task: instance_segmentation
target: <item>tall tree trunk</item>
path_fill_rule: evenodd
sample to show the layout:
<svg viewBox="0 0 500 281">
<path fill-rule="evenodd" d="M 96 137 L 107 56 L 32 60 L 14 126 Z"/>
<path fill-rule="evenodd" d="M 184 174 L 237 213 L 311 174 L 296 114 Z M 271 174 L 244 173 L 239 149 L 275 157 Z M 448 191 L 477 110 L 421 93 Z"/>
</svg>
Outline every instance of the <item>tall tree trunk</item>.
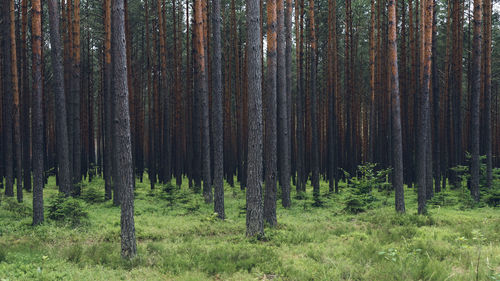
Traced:
<svg viewBox="0 0 500 281">
<path fill-rule="evenodd" d="M 291 206 L 290 197 L 290 170 L 289 145 L 288 110 L 286 70 L 286 34 L 284 0 L 277 0 L 277 84 L 277 107 L 278 119 L 277 123 L 278 127 L 278 133 L 277 137 L 279 150 L 279 180 L 282 192 L 282 203 L 283 207 L 287 208 Z"/>
<path fill-rule="evenodd" d="M 221 15 L 220 0 L 213 0 L 212 5 L 212 9 L 213 47 L 213 51 L 212 88 L 213 97 L 212 102 L 213 123 L 214 155 L 214 210 L 221 219 L 225 219 L 224 204 L 224 184 L 223 180 L 224 174 L 224 166 L 223 115 L 223 103 L 222 80 L 222 61 L 221 38 Z"/>
<path fill-rule="evenodd" d="M 111 62 L 111 0 L 104 0 L 104 27 L 105 31 L 104 40 L 104 84 L 104 127 L 104 168 L 105 190 L 105 200 L 111 200 L 113 187 L 112 182 L 113 165 L 112 158 L 112 86 L 112 79 L 111 75 L 112 71 Z M 115 196 L 117 199 L 117 193 L 115 192 Z"/>
<path fill-rule="evenodd" d="M 38 225 L 44 221 L 43 202 L 43 132 L 42 105 L 42 49 L 42 40 L 41 35 L 42 26 L 41 22 L 42 12 L 41 0 L 32 0 L 32 33 L 33 43 L 32 47 L 33 59 L 33 93 L 34 97 L 33 108 L 33 176 L 34 183 L 33 190 L 33 225 Z M 59 45 L 51 45 L 55 49 L 52 53 L 59 52 L 54 68 L 59 68 L 54 73 L 59 76 L 60 80 L 56 82 L 58 90 L 62 88 L 62 67 L 60 59 L 60 47 L 59 36 L 57 39 L 52 41 Z M 50 20 L 52 35 L 58 34 L 58 30 L 54 31 L 55 27 L 58 26 L 59 14 L 53 13 L 58 11 L 56 0 L 49 0 L 49 7 L 51 15 Z M 65 116 L 60 117 L 64 120 Z M 63 97 L 62 102 L 65 102 Z"/>
<path fill-rule="evenodd" d="M 112 7 L 112 42 L 113 64 L 113 88 L 115 104 L 114 111 L 115 132 L 114 141 L 116 153 L 112 156 L 116 158 L 115 163 L 117 162 L 115 184 L 120 190 L 121 216 L 121 254 L 123 258 L 131 259 L 136 256 L 137 251 L 135 238 L 134 211 L 133 174 L 130 129 L 130 123 L 128 97 L 127 72 L 125 36 L 125 19 L 124 4 L 123 0 L 114 0 Z"/>
<path fill-rule="evenodd" d="M 54 90 L 56 102 L 56 133 L 58 150 L 57 151 L 58 172 L 59 182 L 59 191 L 64 193 L 68 197 L 71 192 L 71 174 L 69 162 L 68 130 L 67 125 L 66 97 L 64 91 L 64 87 L 63 83 L 64 79 L 63 74 L 62 55 L 59 25 L 59 6 L 57 0 L 50 0 L 48 3 L 49 13 L 50 35 L 53 73 L 54 75 Z M 36 122 L 42 119 L 38 117 L 32 119 Z M 42 153 L 40 150 L 38 153 Z"/>
<path fill-rule="evenodd" d="M 249 100 L 248 105 L 248 153 L 247 176 L 246 209 L 246 232 L 247 236 L 262 236 L 264 233 L 263 214 L 262 195 L 262 92 L 261 84 L 262 74 L 261 67 L 262 61 L 260 33 L 260 25 L 259 0 L 246 0 L 247 38 L 247 75 Z"/>
<path fill-rule="evenodd" d="M 492 0 L 484 0 L 484 27 L 483 31 L 484 35 L 484 57 L 483 59 L 485 72 L 484 77 L 484 94 L 485 126 L 485 134 L 484 139 L 486 154 L 486 175 L 487 181 L 486 186 L 491 189 L 492 183 L 492 130 L 491 87 L 491 78 L 492 40 Z"/>
<path fill-rule="evenodd" d="M 389 54 L 390 76 L 390 88 L 392 100 L 392 129 L 393 163 L 394 167 L 393 180 L 393 184 L 395 191 L 395 199 L 396 211 L 401 213 L 405 212 L 403 180 L 403 166 L 402 141 L 400 103 L 399 80 L 397 50 L 397 22 L 396 13 L 397 1 L 393 0 L 389 0 L 388 7 L 389 33 Z"/>
<path fill-rule="evenodd" d="M 314 0 L 309 0 L 309 8 L 310 40 L 311 47 L 310 52 L 311 59 L 310 60 L 311 69 L 310 82 L 310 93 L 312 102 L 311 103 L 312 142 L 311 149 L 311 165 L 312 175 L 311 180 L 313 187 L 315 196 L 319 196 L 320 191 L 319 180 L 319 152 L 318 131 L 317 104 L 316 81 L 316 59 L 317 49 L 315 27 L 315 21 Z"/>
<path fill-rule="evenodd" d="M 5 159 L 3 160 L 5 164 L 5 195 L 8 197 L 13 197 L 14 195 L 13 185 L 14 181 L 13 174 L 14 170 L 13 165 L 13 125 L 13 99 L 14 95 L 12 74 L 12 57 L 11 36 L 10 32 L 12 23 L 11 22 L 10 12 L 3 12 L 2 28 L 2 42 L 3 66 L 2 71 L 3 77 L 3 81 L 4 123 L 4 133 L 3 131 L 4 139 L 4 147 Z M 10 11 L 10 5 L 12 1 L 2 1 L 3 11 Z"/>
<path fill-rule="evenodd" d="M 427 178 L 427 154 L 429 134 L 429 94 L 431 70 L 432 40 L 432 12 L 433 6 L 431 0 L 422 0 L 421 8 L 422 19 L 425 20 L 422 24 L 422 41 L 424 47 L 422 51 L 422 83 L 421 88 L 419 120 L 417 146 L 417 175 L 418 197 L 418 213 L 421 214 L 425 213 Z"/>
<path fill-rule="evenodd" d="M 21 110 L 22 118 L 22 150 L 23 182 L 25 190 L 30 191 L 31 189 L 31 161 L 30 120 L 30 104 L 31 104 L 29 88 L 28 69 L 29 63 L 27 57 L 27 23 L 28 19 L 27 4 L 28 0 L 23 0 L 21 3 L 22 15 L 21 48 L 21 88 L 21 100 L 22 106 Z"/>
<path fill-rule="evenodd" d="M 209 115 L 209 105 L 207 83 L 206 62 L 203 21 L 202 0 L 195 0 L 196 12 L 195 10 L 196 46 L 197 51 L 195 55 L 198 79 L 197 84 L 197 93 L 200 104 L 200 121 L 202 137 L 201 139 L 202 153 L 203 187 L 203 193 L 206 203 L 212 202 L 211 180 L 210 161 L 210 138 Z"/>
<path fill-rule="evenodd" d="M 481 59 L 483 35 L 481 31 L 483 14 L 482 11 L 483 5 L 482 0 L 474 0 L 474 13 L 473 44 L 472 78 L 471 93 L 471 152 L 472 156 L 471 163 L 471 193 L 475 201 L 478 202 L 480 196 L 479 192 L 480 162 L 479 152 L 480 134 L 480 119 L 479 115 L 480 107 L 479 100 L 480 102 L 481 74 Z"/>
<path fill-rule="evenodd" d="M 265 185 L 264 211 L 264 219 L 269 225 L 274 226 L 277 224 L 276 211 L 276 197 L 277 151 L 277 98 L 277 9 L 276 0 L 267 0 L 267 39 L 268 43 L 267 52 L 267 74 L 266 81 L 267 88 L 264 95 L 265 97 Z"/>
<path fill-rule="evenodd" d="M 16 186 L 17 202 L 23 202 L 22 177 L 22 147 L 20 131 L 20 115 L 19 92 L 18 65 L 16 43 L 16 36 L 14 0 L 10 0 L 10 45 L 11 55 L 10 59 L 11 61 L 11 73 L 13 97 L 13 127 L 14 131 L 13 138 L 15 156 L 14 161 L 16 176 Z"/>
<path fill-rule="evenodd" d="M 81 143 L 80 118 L 80 97 L 81 93 L 80 74 L 80 0 L 73 0 L 73 11 L 74 15 L 73 20 L 73 49 L 72 82 L 73 118 L 73 124 L 74 128 L 73 135 L 73 178 L 74 186 L 73 195 L 79 196 L 80 192 L 81 170 L 81 153 L 82 147 Z"/>
<path fill-rule="evenodd" d="M 337 137 L 336 112 L 335 108 L 336 104 L 336 96 L 338 95 L 337 70 L 337 48 L 336 19 L 336 1 L 332 0 L 328 1 L 329 6 L 328 21 L 328 78 L 329 76 L 327 85 L 328 91 L 328 124 L 327 128 L 328 132 L 328 168 L 329 190 L 332 193 L 336 187 L 337 177 L 336 171 L 337 167 L 337 157 L 336 153 L 337 149 L 337 145 L 336 141 Z M 338 189 L 335 190 L 337 193 Z"/>
<path fill-rule="evenodd" d="M 440 112 L 441 112 L 439 104 L 440 98 L 440 84 L 438 70 L 437 60 L 438 56 L 437 49 L 437 5 L 436 0 L 431 0 L 433 7 L 432 36 L 432 83 L 433 112 L 433 125 L 430 126 L 433 128 L 432 150 L 433 166 L 434 190 L 439 193 L 441 184 L 440 182 L 441 178 L 440 169 L 441 165 L 440 160 L 440 140 L 439 131 Z M 432 190 L 432 180 L 430 186 Z"/>
</svg>

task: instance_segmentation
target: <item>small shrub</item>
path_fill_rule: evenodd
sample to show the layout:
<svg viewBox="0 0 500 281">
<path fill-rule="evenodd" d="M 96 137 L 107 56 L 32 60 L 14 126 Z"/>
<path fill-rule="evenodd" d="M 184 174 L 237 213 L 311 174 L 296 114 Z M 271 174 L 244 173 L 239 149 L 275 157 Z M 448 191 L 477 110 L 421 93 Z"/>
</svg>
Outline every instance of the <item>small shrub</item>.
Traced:
<svg viewBox="0 0 500 281">
<path fill-rule="evenodd" d="M 81 196 L 79 197 L 82 199 L 86 202 L 91 204 L 94 203 L 100 203 L 104 202 L 104 193 L 100 190 L 93 186 L 89 186 L 91 187 L 84 188 Z"/>
<path fill-rule="evenodd" d="M 49 203 L 48 211 L 48 215 L 49 219 L 56 221 L 69 223 L 73 226 L 77 226 L 81 224 L 85 220 L 88 218 L 88 212 L 84 208 L 80 200 L 74 198 L 68 197 L 64 197 L 63 195 L 59 195 L 52 199 Z"/>
<path fill-rule="evenodd" d="M 344 210 L 349 213 L 354 214 L 365 212 L 367 208 L 366 204 L 363 199 L 359 195 L 349 194 L 346 198 L 344 202 L 345 204 Z"/>
</svg>

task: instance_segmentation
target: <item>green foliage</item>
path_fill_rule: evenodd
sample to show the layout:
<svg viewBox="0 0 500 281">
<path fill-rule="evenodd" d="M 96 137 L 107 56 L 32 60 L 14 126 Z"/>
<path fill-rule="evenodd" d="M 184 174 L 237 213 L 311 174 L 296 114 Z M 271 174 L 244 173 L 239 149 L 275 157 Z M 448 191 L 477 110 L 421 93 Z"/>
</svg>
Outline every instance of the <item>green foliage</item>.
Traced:
<svg viewBox="0 0 500 281">
<path fill-rule="evenodd" d="M 25 202 L 19 203 L 15 198 L 11 197 L 4 197 L 4 200 L 2 201 L 1 208 L 2 208 L 8 211 L 12 214 L 17 217 L 24 217 L 32 215 L 32 208 L 24 203 Z"/>
<path fill-rule="evenodd" d="M 60 222 L 64 222 L 69 224 L 73 226 L 77 226 L 84 222 L 88 217 L 88 213 L 85 209 L 84 205 L 82 204 L 81 200 L 75 198 L 69 197 L 65 197 L 62 195 L 58 195 L 53 198 L 49 203 L 48 210 L 48 218 Z"/>
<path fill-rule="evenodd" d="M 313 207 L 314 199 L 311 186 L 303 193 L 304 198 L 285 210 L 278 205 L 278 226 L 265 229 L 265 236 L 260 239 L 250 239 L 245 236 L 245 193 L 238 188 L 226 187 L 225 207 L 227 219 L 222 221 L 215 218 L 212 204 L 203 204 L 203 197 L 188 188 L 187 184 L 169 189 L 171 203 L 164 197 L 166 193 L 161 186 L 151 192 L 146 178 L 145 184 L 136 184 L 135 215 L 138 257 L 131 261 L 123 261 L 120 256 L 120 210 L 110 202 L 88 205 L 81 199 L 67 198 L 79 202 L 87 212 L 92 224 L 77 228 L 65 227 L 50 221 L 36 228 L 31 227 L 31 213 L 23 218 L 4 208 L 4 201 L 0 208 L 0 279 L 19 280 L 271 280 L 475 280 L 476 269 L 480 280 L 493 280 L 499 276 L 500 252 L 500 219 L 497 209 L 488 207 L 460 210 L 462 190 L 445 189 L 439 204 L 429 204 L 428 215 L 416 215 L 416 192 L 405 191 L 407 214 L 399 214 L 394 211 L 393 193 L 373 188 L 365 194 L 341 181 L 341 193 L 321 197 L 323 208 Z M 371 195 L 373 201 L 367 204 L 364 212 L 354 215 L 344 210 L 346 201 L 351 195 Z M 48 210 L 58 193 L 52 177 L 44 191 Z M 103 181 L 97 178 L 91 183 L 84 183 L 83 195 L 88 188 L 102 189 Z M 29 207 L 31 193 L 27 193 L 24 204 Z M 478 250 L 480 246 L 481 252 L 478 269 Z M 327 184 L 321 181 L 322 191 Z"/>
<path fill-rule="evenodd" d="M 372 163 L 365 163 L 364 165 L 359 165 L 355 176 L 351 176 L 346 170 L 344 173 L 347 179 L 347 188 L 344 202 L 345 206 L 344 210 L 349 213 L 356 214 L 363 212 L 373 207 L 373 203 L 378 200 L 372 193 L 373 188 L 377 188 L 381 191 L 388 191 L 390 185 L 388 182 L 387 178 L 391 170 L 390 169 L 386 169 L 375 171 L 376 164 Z"/>
<path fill-rule="evenodd" d="M 104 198 L 104 191 L 101 187 L 100 189 L 94 186 L 87 186 L 82 189 L 82 193 L 80 197 L 81 199 L 90 204 L 97 203 L 101 203 L 105 201 Z"/>
</svg>

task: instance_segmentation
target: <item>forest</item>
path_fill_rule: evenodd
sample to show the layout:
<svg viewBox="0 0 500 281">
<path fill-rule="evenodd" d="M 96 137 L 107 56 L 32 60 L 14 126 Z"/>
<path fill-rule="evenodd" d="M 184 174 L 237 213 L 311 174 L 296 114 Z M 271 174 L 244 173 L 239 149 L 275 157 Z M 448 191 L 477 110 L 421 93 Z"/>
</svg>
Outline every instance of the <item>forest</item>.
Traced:
<svg viewBox="0 0 500 281">
<path fill-rule="evenodd" d="M 0 280 L 500 280 L 500 0 L 36 0 L 0 0 Z"/>
</svg>

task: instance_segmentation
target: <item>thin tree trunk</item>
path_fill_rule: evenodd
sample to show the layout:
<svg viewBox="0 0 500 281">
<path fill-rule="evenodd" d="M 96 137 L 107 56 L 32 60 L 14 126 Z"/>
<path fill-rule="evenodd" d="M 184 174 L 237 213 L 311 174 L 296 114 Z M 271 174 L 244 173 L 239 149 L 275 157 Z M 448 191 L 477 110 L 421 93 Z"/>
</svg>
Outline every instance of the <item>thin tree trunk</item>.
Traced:
<svg viewBox="0 0 500 281">
<path fill-rule="evenodd" d="M 317 104 L 316 81 L 316 57 L 317 49 L 315 27 L 315 21 L 314 0 L 310 0 L 309 3 L 310 4 L 309 8 L 310 40 L 311 48 L 310 53 L 311 57 L 310 66 L 311 64 L 310 85 L 310 93 L 312 102 L 311 105 L 312 140 L 311 149 L 311 164 L 312 176 L 311 180 L 313 187 L 315 196 L 319 196 L 320 191 L 319 180 L 319 152 L 318 131 Z"/>
<path fill-rule="evenodd" d="M 13 99 L 14 95 L 12 73 L 12 56 L 11 37 L 10 32 L 12 23 L 11 22 L 10 12 L 3 12 L 2 30 L 3 31 L 2 38 L 3 44 L 2 48 L 3 60 L 3 67 L 2 71 L 3 77 L 4 115 L 4 141 L 5 165 L 5 195 L 8 197 L 13 197 L 14 195 L 13 185 L 14 181 L 13 174 L 14 171 L 13 166 L 13 118 Z M 3 11 L 10 11 L 10 7 L 11 1 L 3 1 Z"/>
<path fill-rule="evenodd" d="M 403 166 L 402 141 L 400 103 L 399 80 L 397 50 L 397 22 L 396 13 L 397 1 L 393 0 L 389 0 L 388 7 L 389 33 L 389 55 L 391 96 L 392 98 L 392 129 L 393 163 L 394 167 L 393 180 L 393 184 L 395 191 L 395 199 L 396 211 L 401 213 L 405 212 L 403 180 Z"/>
<path fill-rule="evenodd" d="M 42 50 L 42 41 L 41 34 L 42 26 L 41 22 L 42 12 L 41 0 L 32 0 L 32 33 L 33 43 L 32 47 L 33 53 L 33 93 L 34 97 L 33 108 L 33 177 L 34 184 L 33 189 L 33 225 L 38 225 L 44 221 L 43 202 L 43 130 L 42 107 Z M 49 0 L 51 32 L 53 38 L 59 32 L 54 30 L 56 26 L 58 28 L 59 13 L 56 13 L 58 10 L 57 4 L 55 0 Z M 60 59 L 60 44 L 58 36 L 56 40 L 51 40 L 58 45 L 53 45 L 53 58 L 55 52 L 59 52 L 59 55 L 53 67 L 60 71 L 54 73 L 61 79 L 57 83 L 57 91 L 61 89 L 63 80 L 62 73 L 62 67 Z M 66 181 L 68 175 L 64 175 Z M 62 102 L 65 102 L 63 97 Z M 65 121 L 63 115 L 62 119 Z"/>
<path fill-rule="evenodd" d="M 290 170 L 289 145 L 288 110 L 286 68 L 286 37 L 285 14 L 284 0 L 277 0 L 277 82 L 277 108 L 278 118 L 277 122 L 278 130 L 277 141 L 279 149 L 278 159 L 279 159 L 279 180 L 282 192 L 282 203 L 283 207 L 287 208 L 291 206 L 290 195 Z"/>
<path fill-rule="evenodd" d="M 480 139 L 480 127 L 479 108 L 481 80 L 481 70 L 482 36 L 481 30 L 483 13 L 482 12 L 482 0 L 474 0 L 474 18 L 473 22 L 474 26 L 473 31 L 473 49 L 472 74 L 471 97 L 471 152 L 472 156 L 471 163 L 471 193 L 475 201 L 478 202 L 480 197 L 479 187 L 480 167 L 479 147 Z"/>
<path fill-rule="evenodd" d="M 73 122 L 74 129 L 73 133 L 73 184 L 74 182 L 73 191 L 73 196 L 79 196 L 80 194 L 81 169 L 81 153 L 82 147 L 81 143 L 80 120 L 80 112 L 81 114 L 80 103 L 81 88 L 80 79 L 80 0 L 74 0 L 73 7 L 74 16 L 73 19 L 73 54 L 72 77 Z"/>
<path fill-rule="evenodd" d="M 491 189 L 492 185 L 492 130 L 491 85 L 491 78 L 492 40 L 492 0 L 484 0 L 484 28 L 483 32 L 484 34 L 484 60 L 483 58 L 485 72 L 484 75 L 484 93 L 485 127 L 486 129 L 484 139 L 486 154 L 486 175 L 487 181 L 486 186 Z"/>
<path fill-rule="evenodd" d="M 212 74 L 213 78 L 212 85 L 213 96 L 212 103 L 213 123 L 214 155 L 214 210 L 220 219 L 225 219 L 224 204 L 224 183 L 223 179 L 224 175 L 224 166 L 223 115 L 223 103 L 222 80 L 222 61 L 221 38 L 221 21 L 220 0 L 213 0 L 212 5 L 212 9 L 213 47 L 213 62 Z"/>
<path fill-rule="evenodd" d="M 104 143 L 104 168 L 105 190 L 105 200 L 110 200 L 112 197 L 113 184 L 112 183 L 113 166 L 112 155 L 112 113 L 112 79 L 111 75 L 112 71 L 111 62 L 111 0 L 104 0 L 104 26 L 105 30 L 104 43 L 104 88 Z M 116 189 L 113 199 L 118 199 Z"/>
<path fill-rule="evenodd" d="M 267 55 L 267 88 L 265 92 L 265 157 L 265 187 L 264 210 L 264 219 L 269 225 L 274 226 L 277 224 L 276 211 L 276 198 L 277 154 L 277 104 L 276 106 L 277 98 L 277 9 L 276 0 L 267 0 Z"/>
</svg>

